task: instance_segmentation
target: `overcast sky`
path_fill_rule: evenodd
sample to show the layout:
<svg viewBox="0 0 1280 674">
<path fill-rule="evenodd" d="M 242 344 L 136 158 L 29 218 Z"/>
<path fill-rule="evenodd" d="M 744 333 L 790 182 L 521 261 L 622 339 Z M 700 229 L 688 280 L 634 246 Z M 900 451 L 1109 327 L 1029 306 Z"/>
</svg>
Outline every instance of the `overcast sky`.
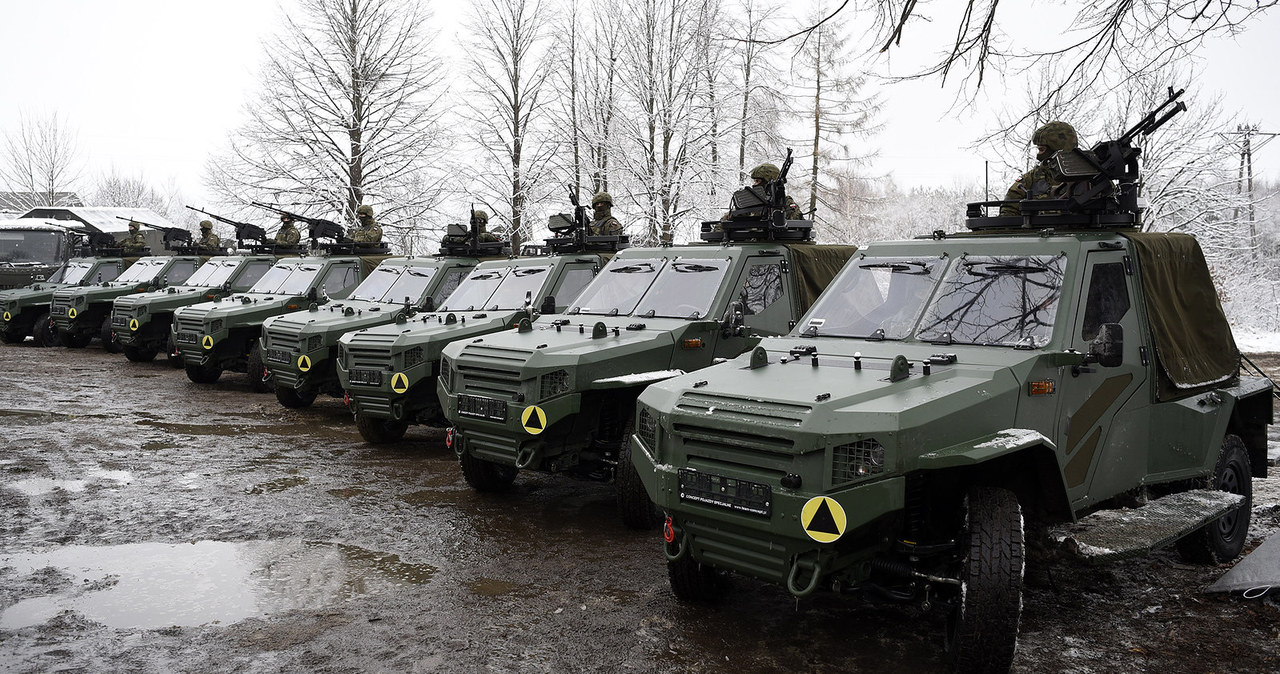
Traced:
<svg viewBox="0 0 1280 674">
<path fill-rule="evenodd" d="M 262 59 L 261 41 L 279 27 L 280 5 L 272 0 L 222 0 L 205 4 L 169 0 L 46 0 L 8 4 L 0 29 L 0 96 L 0 134 L 12 128 L 21 110 L 37 116 L 55 112 L 78 131 L 90 178 L 113 169 L 161 187 L 174 180 L 196 206 L 206 202 L 201 173 L 207 156 L 221 147 L 229 131 L 240 124 L 244 100 L 257 93 L 257 70 Z M 980 113 L 953 114 L 947 110 L 954 94 L 933 81 L 893 85 L 884 91 L 883 131 L 876 140 L 880 154 L 871 170 L 892 175 L 903 186 L 981 181 L 984 160 L 965 148 L 988 123 Z M 1267 131 L 1280 132 L 1280 76 L 1274 65 L 1280 33 L 1280 12 L 1273 11 L 1234 41 L 1221 41 L 1205 51 L 1198 94 L 1223 93 L 1227 110 L 1238 110 Z M 1280 181 L 1280 141 L 1261 149 L 1255 158 L 1255 176 Z M 442 43 L 454 39 L 456 13 L 463 3 L 432 3 L 443 24 Z M 903 47 L 914 48 L 931 37 L 923 31 L 908 35 Z M 987 99 L 1000 102 L 1001 94 L 992 91 Z M 1044 30 L 1042 22 L 1033 24 L 1026 30 Z"/>
</svg>

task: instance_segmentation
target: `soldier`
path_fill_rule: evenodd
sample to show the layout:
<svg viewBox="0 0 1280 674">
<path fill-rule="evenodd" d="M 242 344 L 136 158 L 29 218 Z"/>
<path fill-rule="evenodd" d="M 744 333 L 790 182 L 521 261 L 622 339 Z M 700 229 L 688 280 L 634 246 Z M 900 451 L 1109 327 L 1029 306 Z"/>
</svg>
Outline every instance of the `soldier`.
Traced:
<svg viewBox="0 0 1280 674">
<path fill-rule="evenodd" d="M 275 244 L 285 246 L 297 246 L 300 240 L 300 234 L 294 223 L 293 216 L 286 214 L 281 214 L 281 226 L 275 238 Z"/>
<path fill-rule="evenodd" d="M 140 223 L 131 220 L 128 224 L 129 233 L 121 243 L 121 247 L 124 252 L 131 253 L 140 253 L 147 247 L 145 239 L 143 235 L 140 231 Z"/>
<path fill-rule="evenodd" d="M 478 229 L 480 242 L 496 242 L 500 240 L 497 236 L 486 231 L 488 218 L 487 212 L 483 210 L 473 210 L 471 219 L 472 223 L 476 224 Z M 443 243 L 458 244 L 463 244 L 468 243 L 469 236 L 445 236 L 442 241 Z"/>
<path fill-rule="evenodd" d="M 753 169 L 750 174 L 754 187 L 762 187 L 780 176 L 780 169 L 775 165 L 771 163 L 762 163 Z M 785 214 L 786 219 L 791 220 L 802 219 L 803 215 L 795 201 L 788 194 L 787 198 Z"/>
<path fill-rule="evenodd" d="M 201 236 L 197 243 L 198 248 L 214 250 L 220 248 L 220 238 L 212 230 L 213 226 L 211 220 L 202 220 L 200 223 Z"/>
<path fill-rule="evenodd" d="M 606 192 L 602 191 L 593 196 L 592 203 L 594 218 L 588 228 L 588 234 L 595 236 L 605 235 L 614 236 L 621 235 L 625 232 L 622 223 L 610 213 L 613 204 L 611 196 Z"/>
<path fill-rule="evenodd" d="M 1077 134 L 1071 125 L 1060 121 L 1051 121 L 1035 131 L 1031 140 L 1037 149 L 1038 164 L 1016 181 L 1007 192 L 1004 200 L 1014 202 L 1001 205 L 1000 216 L 1014 216 L 1021 215 L 1020 205 L 1016 202 L 1023 200 L 1062 199 L 1070 196 L 1075 183 L 1067 181 L 1049 161 L 1059 151 L 1075 149 L 1078 143 Z"/>
<path fill-rule="evenodd" d="M 356 210 L 357 218 L 360 226 L 356 231 L 352 233 L 352 239 L 357 243 L 370 245 L 380 243 L 382 238 L 382 231 L 380 227 L 374 220 L 372 207 L 368 205 L 361 205 Z"/>
</svg>

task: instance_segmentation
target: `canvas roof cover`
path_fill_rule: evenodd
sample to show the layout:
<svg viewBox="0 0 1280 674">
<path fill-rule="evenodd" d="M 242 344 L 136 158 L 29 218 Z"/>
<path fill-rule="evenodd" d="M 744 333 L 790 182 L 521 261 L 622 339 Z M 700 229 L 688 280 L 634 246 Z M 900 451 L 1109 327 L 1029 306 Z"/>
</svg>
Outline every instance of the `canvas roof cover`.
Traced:
<svg viewBox="0 0 1280 674">
<path fill-rule="evenodd" d="M 788 249 L 792 252 L 795 263 L 792 271 L 797 274 L 797 285 L 799 305 L 798 313 L 802 314 L 808 311 L 821 293 L 831 282 L 857 250 L 857 246 L 849 245 L 821 245 L 809 243 L 786 244 Z"/>
<path fill-rule="evenodd" d="M 1212 388 L 1238 376 L 1239 353 L 1199 244 L 1193 236 L 1176 233 L 1134 233 L 1123 233 L 1134 244 L 1157 361 L 1157 399 L 1162 400 L 1178 399 Z"/>
</svg>

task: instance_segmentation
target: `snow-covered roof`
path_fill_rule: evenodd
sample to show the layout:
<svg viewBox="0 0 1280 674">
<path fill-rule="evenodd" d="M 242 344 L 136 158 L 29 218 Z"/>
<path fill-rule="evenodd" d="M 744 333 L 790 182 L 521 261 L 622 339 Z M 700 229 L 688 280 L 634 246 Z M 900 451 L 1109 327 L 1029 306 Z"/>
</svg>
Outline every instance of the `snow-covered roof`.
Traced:
<svg viewBox="0 0 1280 674">
<path fill-rule="evenodd" d="M 65 221 L 59 222 L 51 220 L 36 218 L 0 219 L 0 230 L 50 231 L 61 232 L 68 229 L 84 231 L 85 227 L 82 223 L 71 221 Z"/>
<path fill-rule="evenodd" d="M 96 231 L 118 234 L 128 232 L 128 219 L 137 220 L 141 222 L 162 227 L 175 227 L 173 223 L 148 208 L 114 207 L 39 207 L 30 210 L 21 217 L 26 218 L 34 218 L 78 221 L 86 224 Z"/>
</svg>

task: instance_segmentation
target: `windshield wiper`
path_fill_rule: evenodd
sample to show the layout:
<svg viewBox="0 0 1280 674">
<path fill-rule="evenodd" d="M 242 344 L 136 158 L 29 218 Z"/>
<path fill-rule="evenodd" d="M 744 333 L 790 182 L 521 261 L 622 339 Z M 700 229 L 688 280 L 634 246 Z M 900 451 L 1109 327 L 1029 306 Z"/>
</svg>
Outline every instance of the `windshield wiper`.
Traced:
<svg viewBox="0 0 1280 674">
<path fill-rule="evenodd" d="M 676 263 L 671 266 L 676 271 L 682 273 L 694 273 L 719 271 L 720 267 L 691 263 Z"/>
<path fill-rule="evenodd" d="M 639 264 L 620 267 L 610 270 L 612 273 L 653 273 L 655 270 L 654 266 L 650 263 L 641 263 Z"/>
<path fill-rule="evenodd" d="M 888 269 L 894 273 L 908 273 L 914 275 L 928 275 L 931 271 L 930 267 L 923 262 L 917 261 L 908 261 L 904 262 L 899 262 L 871 263 L 858 266 L 862 269 Z"/>
<path fill-rule="evenodd" d="M 1045 273 L 1049 271 L 1047 267 L 1031 265 L 999 264 L 995 263 L 973 262 L 966 262 L 965 264 L 967 273 L 978 276 L 1009 275 L 1036 273 Z M 983 266 L 985 270 L 979 271 L 974 269 L 979 266 Z"/>
</svg>

